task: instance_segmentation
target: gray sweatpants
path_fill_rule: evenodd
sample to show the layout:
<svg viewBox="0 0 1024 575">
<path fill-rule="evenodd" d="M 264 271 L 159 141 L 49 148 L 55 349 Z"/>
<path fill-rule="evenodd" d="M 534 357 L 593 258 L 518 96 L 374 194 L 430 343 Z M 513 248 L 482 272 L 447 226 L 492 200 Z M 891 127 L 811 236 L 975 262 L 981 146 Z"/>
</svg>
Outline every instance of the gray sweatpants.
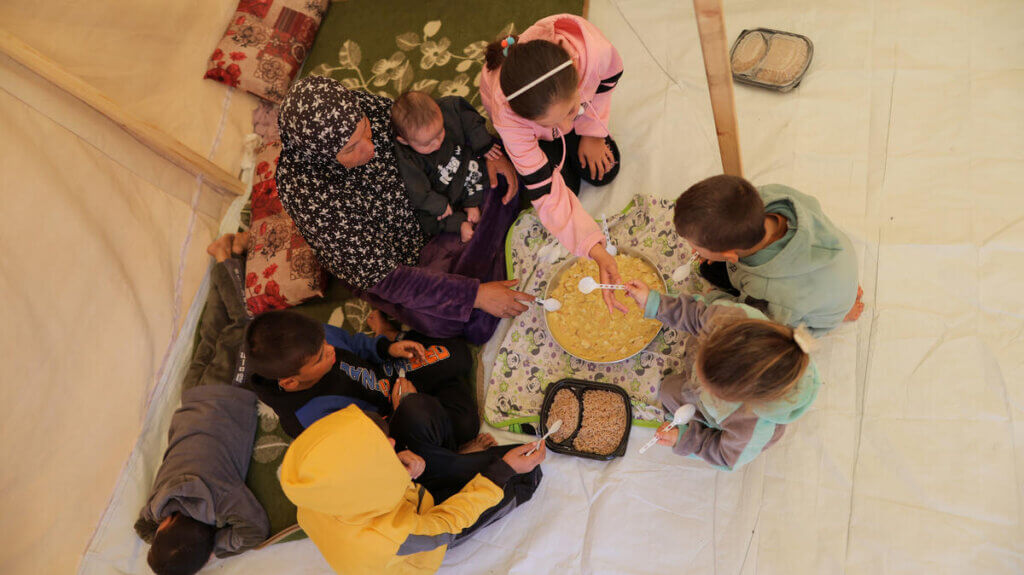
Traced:
<svg viewBox="0 0 1024 575">
<path fill-rule="evenodd" d="M 198 329 L 199 338 L 192 361 L 186 373 L 183 383 L 183 390 L 199 385 L 231 385 L 235 373 L 245 329 L 249 319 L 244 297 L 244 262 L 237 258 L 230 258 L 223 262 L 216 263 L 211 270 L 211 286 Z"/>
</svg>

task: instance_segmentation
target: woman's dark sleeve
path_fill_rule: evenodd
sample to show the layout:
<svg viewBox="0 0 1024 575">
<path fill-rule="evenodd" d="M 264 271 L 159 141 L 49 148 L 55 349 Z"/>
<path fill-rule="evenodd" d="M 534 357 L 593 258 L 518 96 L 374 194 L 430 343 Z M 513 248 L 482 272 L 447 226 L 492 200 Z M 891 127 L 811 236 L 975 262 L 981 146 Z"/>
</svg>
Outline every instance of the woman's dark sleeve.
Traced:
<svg viewBox="0 0 1024 575">
<path fill-rule="evenodd" d="M 370 293 L 384 300 L 427 315 L 463 322 L 468 321 L 474 306 L 480 281 L 474 278 L 436 271 L 425 268 L 401 265 L 397 267 L 372 289 Z"/>
</svg>

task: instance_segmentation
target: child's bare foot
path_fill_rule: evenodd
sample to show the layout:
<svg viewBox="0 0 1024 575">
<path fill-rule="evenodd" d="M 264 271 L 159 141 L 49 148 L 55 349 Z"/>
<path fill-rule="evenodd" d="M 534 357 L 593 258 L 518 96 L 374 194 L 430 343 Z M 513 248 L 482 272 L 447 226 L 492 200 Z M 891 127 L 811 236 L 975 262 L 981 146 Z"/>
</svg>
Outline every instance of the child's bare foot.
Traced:
<svg viewBox="0 0 1024 575">
<path fill-rule="evenodd" d="M 862 287 L 858 286 L 858 293 L 854 305 L 844 318 L 844 322 L 853 322 L 858 320 L 865 308 L 865 305 L 862 301 L 863 291 Z"/>
<path fill-rule="evenodd" d="M 475 438 L 466 443 L 460 447 L 459 452 L 461 454 L 473 453 L 483 451 L 498 444 L 496 440 L 490 433 L 481 433 Z"/>
<path fill-rule="evenodd" d="M 207 253 L 215 258 L 216 262 L 223 262 L 230 258 L 231 254 L 232 243 L 234 239 L 235 234 L 224 234 L 207 247 Z"/>
<path fill-rule="evenodd" d="M 399 332 L 395 327 L 384 315 L 380 310 L 375 309 L 368 314 L 366 320 L 367 324 L 373 331 L 375 335 L 385 337 L 391 341 L 395 341 Z"/>
<path fill-rule="evenodd" d="M 461 222 L 460 229 L 461 239 L 462 243 L 468 243 L 472 238 L 474 233 L 473 226 L 469 221 Z"/>
<path fill-rule="evenodd" d="M 247 231 L 234 234 L 234 238 L 232 242 L 231 250 L 233 255 L 242 255 L 246 250 L 248 245 L 250 233 Z"/>
</svg>

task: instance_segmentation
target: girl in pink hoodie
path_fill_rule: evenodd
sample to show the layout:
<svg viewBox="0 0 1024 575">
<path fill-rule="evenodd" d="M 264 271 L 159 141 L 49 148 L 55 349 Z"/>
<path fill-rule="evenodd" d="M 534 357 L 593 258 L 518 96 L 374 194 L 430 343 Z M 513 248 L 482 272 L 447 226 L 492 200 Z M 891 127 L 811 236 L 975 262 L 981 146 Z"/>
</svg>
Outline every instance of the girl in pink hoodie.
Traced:
<svg viewBox="0 0 1024 575">
<path fill-rule="evenodd" d="M 516 37 L 510 36 L 488 46 L 487 63 L 481 78 L 481 97 L 500 136 L 507 155 L 521 176 L 526 192 L 542 223 L 576 256 L 594 258 L 600 269 L 602 283 L 621 283 L 615 260 L 604 248 L 604 237 L 594 219 L 584 210 L 576 196 L 581 178 L 596 186 L 609 183 L 618 172 L 618 150 L 607 129 L 611 93 L 623 71 L 620 55 L 595 26 L 580 17 L 563 13 L 542 19 Z M 609 306 L 625 311 L 606 289 L 605 298 Z"/>
</svg>

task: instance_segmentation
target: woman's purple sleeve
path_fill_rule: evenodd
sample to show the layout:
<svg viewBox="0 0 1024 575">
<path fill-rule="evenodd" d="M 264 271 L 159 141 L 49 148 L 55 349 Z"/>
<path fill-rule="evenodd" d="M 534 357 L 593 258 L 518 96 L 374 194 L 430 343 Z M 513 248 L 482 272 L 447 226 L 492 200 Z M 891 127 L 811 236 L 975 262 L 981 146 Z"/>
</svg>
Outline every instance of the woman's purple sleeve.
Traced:
<svg viewBox="0 0 1024 575">
<path fill-rule="evenodd" d="M 401 265 L 396 268 L 371 290 L 370 293 L 389 302 L 420 313 L 456 321 L 467 322 L 473 309 L 480 281 L 469 277 L 445 273 L 425 268 Z"/>
</svg>

